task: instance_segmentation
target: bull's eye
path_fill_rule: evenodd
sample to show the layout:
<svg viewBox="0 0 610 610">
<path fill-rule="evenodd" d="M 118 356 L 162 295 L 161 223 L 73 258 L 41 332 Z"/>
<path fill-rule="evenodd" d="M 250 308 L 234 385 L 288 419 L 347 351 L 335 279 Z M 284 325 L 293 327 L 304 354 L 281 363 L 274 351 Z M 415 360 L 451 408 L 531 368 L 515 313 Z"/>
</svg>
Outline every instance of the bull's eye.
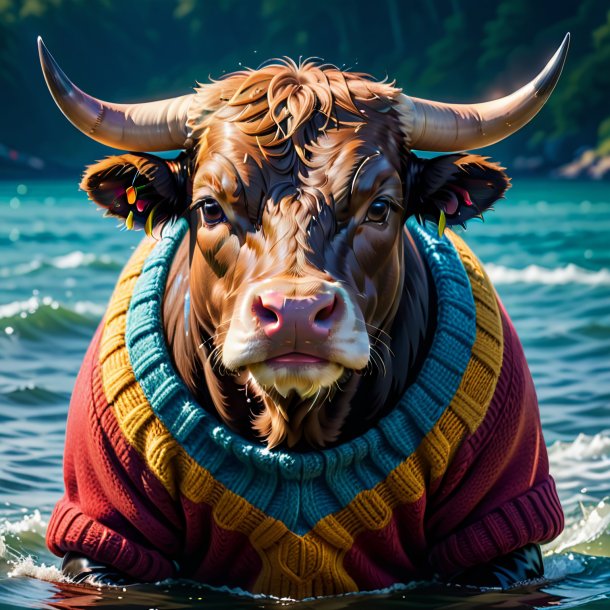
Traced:
<svg viewBox="0 0 610 610">
<path fill-rule="evenodd" d="M 201 211 L 203 222 L 208 226 L 213 226 L 222 222 L 226 221 L 226 217 L 222 208 L 218 201 L 212 198 L 206 198 L 200 202 L 198 207 Z"/>
<path fill-rule="evenodd" d="M 369 207 L 365 221 L 368 222 L 382 223 L 386 221 L 390 210 L 390 205 L 387 201 L 382 199 L 378 199 L 373 202 Z"/>
</svg>

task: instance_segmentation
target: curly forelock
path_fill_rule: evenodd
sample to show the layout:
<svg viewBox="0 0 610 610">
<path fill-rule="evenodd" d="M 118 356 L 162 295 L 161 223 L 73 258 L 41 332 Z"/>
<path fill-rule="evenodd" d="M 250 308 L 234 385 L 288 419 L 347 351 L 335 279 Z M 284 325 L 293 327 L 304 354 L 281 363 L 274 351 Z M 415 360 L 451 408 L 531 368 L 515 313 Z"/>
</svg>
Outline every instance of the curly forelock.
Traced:
<svg viewBox="0 0 610 610">
<path fill-rule="evenodd" d="M 211 117 L 235 124 L 245 135 L 255 139 L 258 146 L 266 148 L 277 146 L 291 139 L 301 145 L 315 137 L 317 132 L 348 126 L 356 127 L 376 113 L 384 113 L 392 107 L 395 98 L 400 91 L 391 83 L 375 81 L 372 77 L 366 74 L 343 71 L 332 65 L 320 63 L 314 60 L 306 60 L 297 64 L 291 59 L 278 60 L 257 70 L 249 69 L 230 74 L 220 80 L 198 87 L 196 97 L 190 113 L 194 129 L 193 135 L 197 140 L 203 134 Z"/>
</svg>

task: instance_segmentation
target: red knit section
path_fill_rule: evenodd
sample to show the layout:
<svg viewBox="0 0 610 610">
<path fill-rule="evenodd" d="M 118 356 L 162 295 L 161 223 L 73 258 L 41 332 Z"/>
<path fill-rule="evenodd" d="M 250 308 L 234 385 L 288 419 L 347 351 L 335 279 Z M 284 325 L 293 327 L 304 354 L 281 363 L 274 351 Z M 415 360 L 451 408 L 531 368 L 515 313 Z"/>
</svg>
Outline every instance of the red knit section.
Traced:
<svg viewBox="0 0 610 610">
<path fill-rule="evenodd" d="M 557 495 L 553 479 L 549 479 L 514 500 L 504 504 L 478 521 L 454 534 L 432 549 L 429 559 L 438 569 L 442 576 L 447 576 L 471 566 L 483 564 L 505 554 L 522 547 L 529 543 L 545 543 L 560 534 L 563 528 L 563 513 Z"/>
<path fill-rule="evenodd" d="M 194 503 L 185 498 L 173 499 L 142 458 L 121 433 L 113 408 L 108 405 L 103 389 L 98 358 L 99 346 L 103 325 L 100 325 L 85 358 L 75 386 L 69 412 L 64 463 L 65 497 L 55 506 L 47 532 L 47 544 L 52 552 L 60 556 L 69 551 L 75 551 L 142 581 L 153 581 L 177 575 L 173 559 L 181 567 L 180 575 L 195 578 L 211 584 L 247 588 L 252 586 L 262 567 L 260 557 L 243 534 L 225 530 L 216 525 L 208 505 Z"/>
<path fill-rule="evenodd" d="M 442 479 L 434 482 L 417 502 L 397 506 L 388 525 L 380 530 L 367 530 L 357 536 L 344 558 L 344 568 L 361 590 L 376 589 L 413 579 L 426 578 L 436 571 L 445 576 L 474 565 L 482 564 L 532 542 L 545 542 L 559 534 L 563 526 L 563 515 L 548 465 L 533 383 L 517 336 L 502 307 L 505 354 L 496 390 L 483 423 L 462 444 Z M 91 343 L 77 380 L 70 407 L 67 430 L 64 469 L 66 493 L 53 512 L 47 533 L 47 546 L 58 555 L 74 550 L 142 581 L 158 580 L 179 574 L 214 585 L 252 589 L 263 567 L 261 557 L 244 534 L 218 526 L 208 505 L 195 503 L 177 494 L 173 498 L 121 432 L 113 409 L 104 395 L 98 360 L 102 324 Z M 181 566 L 177 574 L 174 561 Z"/>
<path fill-rule="evenodd" d="M 436 486 L 430 497 L 427 520 L 428 539 L 431 547 L 430 562 L 444 576 L 465 568 L 483 563 L 533 542 L 545 542 L 557 536 L 563 528 L 563 515 L 553 480 L 549 475 L 547 454 L 542 433 L 535 390 L 522 348 L 509 318 L 500 303 L 504 335 L 504 356 L 501 374 L 495 393 L 485 418 L 475 434 L 465 440 L 444 477 Z"/>
<path fill-rule="evenodd" d="M 171 576 L 175 571 L 171 558 L 180 550 L 181 538 L 177 530 L 181 520 L 174 503 L 158 480 L 148 471 L 144 462 L 121 434 L 112 409 L 108 407 L 103 391 L 99 371 L 98 354 L 103 323 L 98 330 L 85 357 L 71 400 L 67 429 L 64 463 L 65 495 L 53 512 L 47 533 L 47 544 L 53 553 L 61 556 L 68 551 L 76 551 L 142 580 L 154 580 Z"/>
<path fill-rule="evenodd" d="M 56 505 L 47 533 L 47 543 L 51 551 L 60 556 L 69 551 L 74 551 L 104 564 L 111 566 L 122 572 L 142 581 L 158 581 L 173 576 L 175 571 L 173 564 L 160 552 L 135 543 L 122 535 L 83 514 L 79 507 L 64 499 Z"/>
<path fill-rule="evenodd" d="M 181 500 L 185 518 L 185 528 L 188 533 L 184 540 L 185 548 L 181 563 L 183 567 L 182 576 L 201 581 L 214 586 L 224 586 L 252 590 L 255 582 L 262 569 L 262 562 L 260 556 L 250 543 L 248 537 L 240 532 L 227 530 L 219 526 L 214 520 L 210 506 L 202 503 L 195 503 L 183 496 Z"/>
<path fill-rule="evenodd" d="M 357 583 L 359 590 L 372 590 L 388 587 L 398 582 L 406 582 L 431 576 L 431 571 L 426 571 L 427 561 L 425 534 L 423 528 L 423 519 L 426 503 L 425 494 L 418 501 L 400 506 L 395 509 L 391 521 L 385 528 L 376 531 L 366 530 L 356 537 L 352 547 L 345 555 L 343 565 L 349 575 Z"/>
</svg>

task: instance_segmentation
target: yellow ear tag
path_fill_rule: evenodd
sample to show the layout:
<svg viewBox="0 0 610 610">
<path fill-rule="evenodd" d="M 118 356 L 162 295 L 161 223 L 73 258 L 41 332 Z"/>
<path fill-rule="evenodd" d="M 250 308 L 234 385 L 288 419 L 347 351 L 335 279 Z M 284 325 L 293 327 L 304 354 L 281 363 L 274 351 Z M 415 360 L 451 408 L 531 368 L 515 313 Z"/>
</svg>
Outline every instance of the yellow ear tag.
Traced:
<svg viewBox="0 0 610 610">
<path fill-rule="evenodd" d="M 134 186 L 129 186 L 126 190 L 126 195 L 128 204 L 132 205 L 136 203 L 137 195 L 136 190 Z"/>
<path fill-rule="evenodd" d="M 156 205 L 151 211 L 147 218 L 144 229 L 145 229 L 146 234 L 148 237 L 152 236 L 152 230 L 153 224 L 154 214 L 156 207 Z"/>
<path fill-rule="evenodd" d="M 126 219 L 125 223 L 127 230 L 132 230 L 134 225 L 134 222 L 133 211 L 130 211 L 129 214 Z"/>
<path fill-rule="evenodd" d="M 446 221 L 445 212 L 441 209 L 440 213 L 438 225 L 438 236 L 442 238 L 446 225 Z"/>
</svg>

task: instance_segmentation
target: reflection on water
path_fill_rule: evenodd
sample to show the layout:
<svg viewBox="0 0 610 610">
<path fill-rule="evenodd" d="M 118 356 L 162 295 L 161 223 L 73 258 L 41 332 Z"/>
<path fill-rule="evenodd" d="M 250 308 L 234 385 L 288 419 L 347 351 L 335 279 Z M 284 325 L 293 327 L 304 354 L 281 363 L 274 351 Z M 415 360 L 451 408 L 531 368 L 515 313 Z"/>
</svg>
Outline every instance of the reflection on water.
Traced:
<svg viewBox="0 0 610 610">
<path fill-rule="evenodd" d="M 567 518 L 566 532 L 544 549 L 547 581 L 539 590 L 485 593 L 432 587 L 293 603 L 231 594 L 191 583 L 176 582 L 112 590 L 99 590 L 52 582 L 59 578 L 58 561 L 44 546 L 47 519 L 62 490 L 62 455 L 67 405 L 77 370 L 121 268 L 140 236 L 115 230 L 113 221 L 104 220 L 75 191 L 72 183 L 0 184 L 0 459 L 0 608 L 248 608 L 294 607 L 321 610 L 341 608 L 551 608 L 610 608 L 610 240 L 610 196 L 605 185 L 519 181 L 484 224 L 474 224 L 464 236 L 486 264 L 522 339 L 537 388 L 551 465 Z"/>
</svg>

